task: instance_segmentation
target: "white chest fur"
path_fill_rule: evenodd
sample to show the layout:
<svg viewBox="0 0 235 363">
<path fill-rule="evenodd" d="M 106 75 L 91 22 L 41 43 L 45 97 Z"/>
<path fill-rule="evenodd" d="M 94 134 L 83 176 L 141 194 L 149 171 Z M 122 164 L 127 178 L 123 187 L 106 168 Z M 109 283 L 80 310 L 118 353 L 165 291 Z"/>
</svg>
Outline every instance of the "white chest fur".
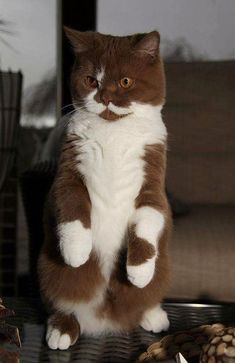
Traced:
<svg viewBox="0 0 235 363">
<path fill-rule="evenodd" d="M 84 112 L 74 116 L 69 127 L 69 131 L 77 134 L 80 138 L 77 145 L 78 149 L 78 166 L 79 170 L 85 179 L 92 205 L 91 219 L 92 239 L 93 246 L 98 256 L 103 274 L 108 279 L 112 270 L 117 253 L 123 243 L 125 243 L 125 236 L 130 218 L 134 210 L 134 204 L 144 180 L 144 162 L 143 158 L 145 146 L 149 144 L 160 143 L 164 142 L 166 135 L 166 131 L 162 121 L 159 106 L 154 114 L 152 108 L 151 111 L 154 117 L 149 118 L 130 115 L 118 121 L 112 122 L 108 122 L 93 114 Z"/>
</svg>

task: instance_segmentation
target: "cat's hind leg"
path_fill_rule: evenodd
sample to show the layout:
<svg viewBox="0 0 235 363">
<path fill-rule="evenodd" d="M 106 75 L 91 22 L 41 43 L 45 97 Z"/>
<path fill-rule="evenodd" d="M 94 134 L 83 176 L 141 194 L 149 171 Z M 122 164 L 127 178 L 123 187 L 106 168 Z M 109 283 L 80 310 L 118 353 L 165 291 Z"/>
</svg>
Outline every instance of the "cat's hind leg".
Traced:
<svg viewBox="0 0 235 363">
<path fill-rule="evenodd" d="M 168 319 L 167 314 L 162 308 L 160 304 L 158 304 L 152 308 L 145 311 L 143 315 L 142 320 L 140 324 L 141 327 L 148 331 L 151 331 L 155 333 L 159 333 L 159 332 L 168 330 L 170 324 Z"/>
<path fill-rule="evenodd" d="M 62 313 L 57 312 L 49 318 L 48 323 L 46 336 L 46 340 L 49 347 L 50 348 L 55 350 L 56 349 L 64 350 L 67 349 L 76 342 L 79 336 L 80 330 L 79 323 L 73 315 L 66 315 Z"/>
</svg>

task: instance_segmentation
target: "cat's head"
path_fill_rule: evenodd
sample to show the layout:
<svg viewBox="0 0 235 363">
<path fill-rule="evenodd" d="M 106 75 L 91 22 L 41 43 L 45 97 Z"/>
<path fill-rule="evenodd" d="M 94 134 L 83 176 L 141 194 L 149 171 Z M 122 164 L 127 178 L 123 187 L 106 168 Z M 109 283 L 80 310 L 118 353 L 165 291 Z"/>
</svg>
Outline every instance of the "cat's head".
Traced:
<svg viewBox="0 0 235 363">
<path fill-rule="evenodd" d="M 157 31 L 145 34 L 137 34 L 130 36 L 121 37 L 106 35 L 94 32 L 81 32 L 67 28 L 65 28 L 66 33 L 73 46 L 75 52 L 76 58 L 71 78 L 73 103 L 77 108 L 82 107 L 93 113 L 97 114 L 109 121 L 117 120 L 129 114 L 141 112 L 141 105 L 147 105 L 158 106 L 164 104 L 165 94 L 165 81 L 163 65 L 159 53 L 159 47 L 160 37 Z"/>
</svg>

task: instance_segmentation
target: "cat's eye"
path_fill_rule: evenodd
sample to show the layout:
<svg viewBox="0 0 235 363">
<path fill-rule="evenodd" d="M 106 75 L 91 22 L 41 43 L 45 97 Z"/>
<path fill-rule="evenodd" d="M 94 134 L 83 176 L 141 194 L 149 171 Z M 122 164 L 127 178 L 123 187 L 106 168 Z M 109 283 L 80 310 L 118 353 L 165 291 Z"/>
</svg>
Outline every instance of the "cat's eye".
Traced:
<svg viewBox="0 0 235 363">
<path fill-rule="evenodd" d="M 86 85 L 90 88 L 97 88 L 98 86 L 98 82 L 95 78 L 91 76 L 87 76 L 85 79 L 85 81 Z"/>
<path fill-rule="evenodd" d="M 121 79 L 120 82 L 121 87 L 125 88 L 125 89 L 129 88 L 133 85 L 134 81 L 134 80 L 128 77 L 125 77 Z"/>
</svg>

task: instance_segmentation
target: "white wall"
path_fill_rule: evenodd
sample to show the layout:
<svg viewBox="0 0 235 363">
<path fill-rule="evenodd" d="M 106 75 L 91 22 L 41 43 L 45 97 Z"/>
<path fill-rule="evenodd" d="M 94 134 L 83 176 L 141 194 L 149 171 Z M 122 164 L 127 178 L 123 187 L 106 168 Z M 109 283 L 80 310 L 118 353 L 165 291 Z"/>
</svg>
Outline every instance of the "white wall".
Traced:
<svg viewBox="0 0 235 363">
<path fill-rule="evenodd" d="M 155 29 L 160 30 L 164 52 L 164 44 L 168 43 L 173 44 L 175 40 L 184 39 L 188 44 L 192 46 L 195 53 L 202 56 L 206 59 L 235 59 L 235 0 L 98 0 L 97 30 L 100 32 L 121 35 L 139 32 L 143 32 Z"/>
</svg>

